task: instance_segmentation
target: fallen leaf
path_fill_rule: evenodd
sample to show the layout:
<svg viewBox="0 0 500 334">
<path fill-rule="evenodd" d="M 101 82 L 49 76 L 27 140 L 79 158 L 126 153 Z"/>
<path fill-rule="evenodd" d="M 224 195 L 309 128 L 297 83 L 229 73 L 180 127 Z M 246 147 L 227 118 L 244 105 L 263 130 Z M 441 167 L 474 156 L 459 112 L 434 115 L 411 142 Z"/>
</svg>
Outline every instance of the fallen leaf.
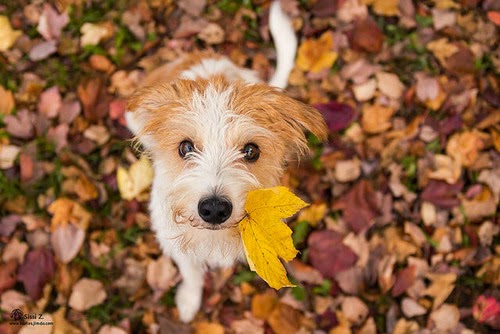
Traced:
<svg viewBox="0 0 500 334">
<path fill-rule="evenodd" d="M 348 23 L 352 22 L 355 19 L 362 19 L 366 18 L 368 14 L 368 10 L 366 4 L 361 1 L 355 0 L 349 0 L 340 2 L 339 3 L 340 8 L 336 12 L 337 18 L 342 21 Z"/>
<path fill-rule="evenodd" d="M 194 324 L 194 330 L 195 328 L 194 334 L 203 334 L 207 333 L 220 334 L 224 334 L 224 328 L 221 324 L 217 323 L 203 321 Z"/>
<path fill-rule="evenodd" d="M 297 333 L 301 326 L 301 322 L 302 316 L 299 311 L 288 305 L 283 303 L 278 303 L 276 307 L 272 311 L 269 316 L 268 322 L 274 333 L 279 334 L 284 334 Z"/>
<path fill-rule="evenodd" d="M 377 272 L 377 278 L 378 284 L 382 292 L 382 293 L 386 293 L 391 289 L 395 282 L 394 271 L 394 266 L 397 260 L 395 255 L 389 253 L 389 254 L 383 256 L 378 263 L 376 268 Z"/>
<path fill-rule="evenodd" d="M 18 272 L 17 280 L 22 282 L 27 293 L 33 301 L 37 300 L 41 297 L 43 288 L 53 277 L 56 267 L 52 252 L 45 248 L 36 248 L 27 254 L 24 262 L 20 266 Z"/>
<path fill-rule="evenodd" d="M 4 310 L 13 310 L 19 308 L 23 308 L 27 304 L 30 302 L 30 298 L 27 296 L 15 290 L 8 290 L 1 294 L 0 301 L 0 308 Z"/>
<path fill-rule="evenodd" d="M 320 272 L 314 268 L 310 266 L 305 264 L 298 259 L 294 259 L 285 265 L 290 275 L 295 279 L 300 282 L 305 282 L 310 284 L 321 285 L 324 280 Z"/>
<path fill-rule="evenodd" d="M 97 120 L 102 118 L 108 113 L 109 98 L 106 92 L 105 84 L 101 77 L 95 77 L 84 81 L 78 85 L 77 92 L 79 98 L 82 104 L 84 116 L 90 120 Z"/>
<path fill-rule="evenodd" d="M 403 313 L 406 317 L 410 318 L 423 315 L 427 313 L 427 309 L 426 309 L 413 299 L 409 298 L 404 298 L 401 303 L 401 309 Z"/>
<path fill-rule="evenodd" d="M 276 295 L 271 289 L 266 292 L 261 294 L 257 294 L 252 297 L 251 307 L 251 311 L 254 317 L 258 319 L 267 320 L 271 313 L 277 305 L 279 301 Z"/>
<path fill-rule="evenodd" d="M 364 0 L 364 2 L 368 5 L 372 5 L 372 8 L 375 13 L 382 16 L 395 16 L 399 15 L 398 0 Z"/>
<path fill-rule="evenodd" d="M 440 9 L 435 7 L 432 11 L 433 24 L 435 31 L 440 30 L 446 27 L 451 27 L 456 25 L 456 13 L 453 11 Z"/>
<path fill-rule="evenodd" d="M 340 272 L 335 275 L 335 280 L 341 289 L 346 293 L 356 295 L 360 293 L 364 288 L 365 286 L 363 270 L 357 266 L 355 266 Z"/>
<path fill-rule="evenodd" d="M 432 322 L 433 322 L 437 332 L 446 333 L 451 332 L 457 328 L 460 318 L 460 314 L 457 306 L 450 304 L 443 304 L 442 306 L 432 312 L 429 317 Z"/>
<path fill-rule="evenodd" d="M 107 298 L 107 294 L 101 281 L 99 281 L 94 279 L 82 278 L 73 286 L 72 292 L 69 298 L 68 305 L 72 308 L 77 311 L 85 311 L 94 306 L 100 304 Z"/>
<path fill-rule="evenodd" d="M 58 40 L 61 34 L 62 29 L 69 23 L 69 17 L 67 12 L 63 12 L 62 14 L 58 14 L 53 8 L 50 4 L 45 3 L 41 14 L 39 20 L 37 30 L 46 40 Z"/>
<path fill-rule="evenodd" d="M 500 226 L 498 225 L 494 225 L 491 221 L 487 221 L 483 223 L 482 223 L 478 231 L 478 235 L 481 245 L 485 247 L 488 247 L 492 245 L 494 237 L 498 235 L 500 232 Z"/>
<path fill-rule="evenodd" d="M 28 246 L 25 242 L 20 242 L 17 238 L 13 238 L 5 247 L 3 250 L 2 259 L 4 262 L 8 262 L 11 260 L 16 260 L 18 264 L 24 262 L 24 259 L 29 247 Z"/>
<path fill-rule="evenodd" d="M 225 40 L 225 32 L 223 28 L 219 25 L 215 23 L 210 23 L 205 27 L 198 33 L 198 37 L 203 41 L 210 45 L 215 45 L 223 43 Z"/>
<path fill-rule="evenodd" d="M 424 189 L 420 196 L 422 200 L 430 202 L 435 205 L 439 207 L 444 209 L 448 209 L 459 205 L 460 201 L 458 200 L 457 195 L 463 186 L 463 182 L 460 181 L 455 184 L 449 184 L 442 181 L 430 180 L 426 187 Z"/>
<path fill-rule="evenodd" d="M 334 278 L 335 275 L 354 266 L 358 258 L 353 251 L 342 243 L 342 236 L 336 232 L 329 230 L 320 230 L 311 233 L 308 239 L 309 255 L 309 259 L 314 268 L 315 268 L 326 278 Z"/>
<path fill-rule="evenodd" d="M 490 11 L 486 13 L 489 20 L 495 24 L 495 25 L 500 26 L 500 12 L 498 11 Z"/>
<path fill-rule="evenodd" d="M 53 215 L 51 219 L 51 228 L 53 231 L 60 225 L 64 226 L 68 224 L 73 224 L 81 229 L 86 230 L 91 219 L 92 215 L 85 210 L 80 204 L 70 199 L 66 198 L 59 198 L 49 205 L 47 211 Z"/>
<path fill-rule="evenodd" d="M 9 115 L 5 116 L 4 121 L 6 125 L 5 130 L 10 134 L 15 137 L 26 139 L 31 139 L 34 135 L 34 124 L 36 120 L 36 115 L 26 109 L 21 109 L 14 115 Z"/>
<path fill-rule="evenodd" d="M 361 161 L 356 158 L 349 160 L 342 160 L 337 162 L 335 166 L 335 171 L 334 175 L 335 179 L 339 182 L 350 182 L 356 180 L 361 174 Z"/>
<path fill-rule="evenodd" d="M 52 333 L 53 334 L 81 334 L 82 332 L 81 330 L 66 320 L 66 307 L 62 306 L 64 307 L 60 307 L 57 311 L 52 314 L 52 319 L 54 323 L 54 327 Z"/>
<path fill-rule="evenodd" d="M 279 259 L 280 258 L 287 262 L 293 259 L 297 253 L 291 237 L 292 231 L 282 220 L 294 214 L 307 204 L 293 194 L 284 186 L 250 191 L 245 206 L 246 216 L 238 225 L 242 238 L 246 256 L 251 270 L 255 271 L 273 288 L 277 289 L 287 286 L 293 286 L 286 276 L 286 271 Z"/>
<path fill-rule="evenodd" d="M 153 169 L 149 160 L 143 155 L 139 160 L 131 165 L 128 171 L 124 168 L 120 166 L 118 167 L 116 176 L 119 190 L 122 198 L 126 200 L 131 200 L 138 197 L 143 192 L 149 188 L 153 179 Z"/>
<path fill-rule="evenodd" d="M 39 61 L 45 59 L 56 52 L 57 50 L 56 41 L 52 40 L 48 41 L 44 41 L 35 45 L 30 51 L 29 54 L 29 59 L 33 61 Z"/>
<path fill-rule="evenodd" d="M 392 332 L 392 334 L 400 334 L 417 333 L 420 329 L 420 328 L 417 322 L 413 321 L 407 321 L 406 319 L 402 318 L 396 322 L 396 324 Z"/>
<path fill-rule="evenodd" d="M 445 181 L 450 184 L 455 184 L 459 179 L 461 175 L 462 171 L 460 162 L 456 161 L 451 157 L 446 155 L 436 154 L 434 157 L 434 166 L 433 170 L 429 172 L 428 177 L 432 179 L 441 180 Z"/>
<path fill-rule="evenodd" d="M 350 297 L 345 297 L 342 301 L 341 305 L 341 309 L 343 314 L 350 323 L 354 325 L 359 325 L 364 322 L 367 317 L 369 313 L 369 309 L 363 301 L 357 297 L 353 297 L 349 296 Z"/>
<path fill-rule="evenodd" d="M 445 65 L 448 58 L 454 54 L 459 50 L 458 47 L 453 44 L 449 43 L 448 39 L 444 38 L 439 38 L 441 39 L 434 40 L 430 42 L 425 47 L 433 53 L 433 54 L 439 61 L 443 65 Z"/>
<path fill-rule="evenodd" d="M 47 139 L 55 144 L 55 148 L 56 152 L 60 152 L 62 149 L 68 145 L 67 136 L 68 138 L 69 128 L 68 124 L 67 124 L 62 123 L 54 127 L 49 128 L 49 129 L 47 133 Z"/>
<path fill-rule="evenodd" d="M 387 130 L 392 126 L 391 122 L 391 118 L 395 110 L 391 107 L 387 107 L 377 104 L 372 105 L 364 104 L 362 111 L 362 117 L 361 124 L 364 131 L 371 134 L 381 133 Z"/>
<path fill-rule="evenodd" d="M 474 319 L 480 323 L 484 323 L 489 325 L 496 329 L 500 329 L 500 302 L 493 297 L 489 297 L 484 295 L 480 295 L 474 302 L 473 308 L 472 312 Z"/>
<path fill-rule="evenodd" d="M 297 58 L 296 62 L 298 67 L 303 71 L 309 71 L 313 73 L 318 73 L 324 70 L 330 69 L 333 65 L 338 56 L 336 52 L 333 51 L 333 37 L 331 31 L 325 31 L 318 40 L 308 39 L 300 44 L 297 54 Z"/>
<path fill-rule="evenodd" d="M 367 101 L 373 98 L 375 94 L 377 86 L 377 83 L 375 79 L 370 79 L 366 81 L 365 82 L 354 85 L 353 86 L 353 92 L 355 97 L 357 101 L 362 102 Z"/>
<path fill-rule="evenodd" d="M 398 271 L 396 275 L 395 282 L 392 288 L 392 296 L 395 297 L 399 296 L 405 292 L 409 287 L 413 285 L 415 279 L 415 275 L 416 269 L 414 266 L 409 266 L 405 268 Z"/>
<path fill-rule="evenodd" d="M 434 310 L 441 306 L 454 289 L 455 285 L 454 284 L 456 280 L 457 276 L 455 273 L 439 274 L 432 273 L 428 273 L 426 276 L 431 282 L 430 286 L 422 293 L 429 296 L 434 297 L 433 308 Z"/>
<path fill-rule="evenodd" d="M 1 85 L 0 86 L 0 116 L 3 115 L 8 115 L 11 113 L 15 106 L 15 102 L 14 97 L 11 91 L 6 89 Z"/>
<path fill-rule="evenodd" d="M 0 15 L 0 51 L 6 51 L 12 47 L 16 41 L 23 33 L 19 30 L 13 30 L 8 17 Z"/>
<path fill-rule="evenodd" d="M 207 0 L 179 0 L 177 4 L 178 6 L 186 12 L 193 16 L 198 16 L 202 13 L 205 8 Z"/>
<path fill-rule="evenodd" d="M 112 25 L 108 22 L 97 24 L 86 22 L 81 26 L 80 31 L 82 35 L 80 39 L 80 46 L 83 47 L 89 45 L 97 45 L 103 40 L 111 37 L 113 29 Z"/>
<path fill-rule="evenodd" d="M 343 210 L 343 218 L 347 223 L 350 229 L 357 233 L 359 233 L 366 229 L 374 223 L 374 219 L 379 215 L 379 209 L 375 199 L 376 195 L 370 183 L 366 180 L 362 179 L 355 184 L 350 190 L 334 203 L 332 208 L 335 210 Z"/>
<path fill-rule="evenodd" d="M 251 318 L 249 319 L 245 319 L 232 321 L 230 325 L 235 334 L 263 334 L 265 333 L 263 320 L 258 320 L 258 319 Z"/>
<path fill-rule="evenodd" d="M 402 95 L 405 87 L 402 83 L 397 75 L 393 73 L 385 72 L 377 72 L 375 75 L 377 82 L 377 86 L 380 91 L 385 95 L 393 99 L 399 99 Z"/>
<path fill-rule="evenodd" d="M 44 91 L 40 96 L 40 99 L 38 104 L 38 108 L 39 112 L 43 114 L 48 118 L 54 118 L 58 115 L 58 111 L 62 105 L 62 101 L 61 96 L 59 92 L 59 89 L 56 85 Z"/>
<path fill-rule="evenodd" d="M 463 209 L 465 215 L 469 221 L 476 221 L 481 219 L 485 217 L 494 216 L 497 211 L 497 207 L 498 201 L 497 201 L 488 187 L 483 187 L 482 191 L 476 196 L 470 200 L 463 198 L 461 202 Z"/>
<path fill-rule="evenodd" d="M 0 169 L 7 169 L 12 167 L 20 151 L 20 148 L 16 146 L 12 145 L 4 145 L 0 143 Z"/>
<path fill-rule="evenodd" d="M 69 263 L 78 253 L 83 244 L 85 237 L 85 230 L 72 224 L 67 224 L 63 225 L 59 225 L 52 231 L 51 236 L 51 244 L 55 254 L 58 259 L 63 263 Z"/>
<path fill-rule="evenodd" d="M 376 53 L 381 51 L 384 39 L 384 36 L 381 31 L 377 24 L 369 17 L 363 19 L 359 19 L 354 22 L 354 27 L 352 31 L 351 43 L 354 49 L 362 50 L 367 52 Z"/>
<path fill-rule="evenodd" d="M 0 264 L 0 294 L 4 292 L 6 290 L 10 289 L 15 285 L 17 280 L 16 271 L 18 267 L 18 263 L 15 259 L 11 259 L 5 263 Z"/>
<path fill-rule="evenodd" d="M 87 128 L 84 132 L 84 137 L 85 137 L 95 142 L 99 145 L 103 145 L 109 140 L 111 136 L 108 130 L 105 126 L 99 125 L 91 125 L 91 126 Z"/>
<path fill-rule="evenodd" d="M 151 289 L 156 293 L 162 294 L 167 291 L 177 283 L 178 279 L 178 271 L 169 257 L 165 256 L 161 256 L 161 257 L 148 263 L 146 275 L 146 280 Z"/>
<path fill-rule="evenodd" d="M 122 328 L 120 327 L 108 325 L 103 325 L 99 330 L 97 334 L 127 334 L 128 332 Z"/>
<path fill-rule="evenodd" d="M 323 104 L 315 104 L 314 107 L 318 109 L 324 117 L 328 127 L 331 132 L 336 132 L 344 129 L 348 127 L 355 118 L 355 113 L 353 108 L 349 105 L 333 101 Z"/>
<path fill-rule="evenodd" d="M 479 156 L 479 151 L 483 149 L 484 145 L 480 135 L 477 131 L 464 131 L 464 132 L 453 134 L 449 139 L 446 148 L 446 153 L 460 163 L 463 167 L 469 167 L 475 163 Z"/>
</svg>

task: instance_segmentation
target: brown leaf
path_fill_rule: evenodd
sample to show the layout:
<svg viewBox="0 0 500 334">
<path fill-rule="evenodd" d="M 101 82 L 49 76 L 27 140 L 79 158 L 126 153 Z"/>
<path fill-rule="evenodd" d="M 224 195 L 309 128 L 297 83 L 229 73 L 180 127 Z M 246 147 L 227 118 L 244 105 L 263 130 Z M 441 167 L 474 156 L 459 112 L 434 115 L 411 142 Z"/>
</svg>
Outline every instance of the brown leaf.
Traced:
<svg viewBox="0 0 500 334">
<path fill-rule="evenodd" d="M 309 253 L 309 258 L 313 266 L 326 278 L 333 278 L 336 274 L 353 266 L 357 260 L 356 254 L 348 247 L 342 244 L 342 236 L 336 232 L 329 230 L 322 230 L 311 233 L 308 239 Z"/>
<path fill-rule="evenodd" d="M 272 311 L 269 316 L 268 322 L 274 333 L 279 334 L 283 334 L 296 333 L 301 326 L 302 316 L 299 311 L 292 307 L 286 304 L 282 303 L 278 303 L 276 307 Z"/>
<path fill-rule="evenodd" d="M 189 14 L 193 16 L 200 16 L 200 15 L 203 11 L 206 5 L 207 0 L 178 0 L 177 5 L 182 9 Z"/>
<path fill-rule="evenodd" d="M 209 322 L 202 321 L 194 324 L 194 330 L 195 328 L 194 334 L 203 334 L 207 333 L 220 334 L 224 334 L 224 328 L 221 324 L 217 323 Z"/>
<path fill-rule="evenodd" d="M 351 33 L 351 42 L 354 49 L 356 49 L 373 53 L 377 53 L 381 51 L 384 39 L 384 37 L 380 29 L 376 23 L 369 17 L 364 19 L 356 20 L 354 24 L 354 27 Z"/>
<path fill-rule="evenodd" d="M 429 318 L 434 324 L 436 332 L 445 333 L 453 332 L 457 328 L 460 318 L 460 313 L 457 306 L 450 304 L 443 304 L 442 306 L 435 310 L 430 314 Z"/>
<path fill-rule="evenodd" d="M 178 272 L 176 268 L 170 258 L 165 256 L 161 256 L 161 257 L 154 261 L 149 262 L 147 268 L 146 279 L 148 284 L 155 293 L 158 292 L 163 293 L 167 291 L 177 283 L 178 279 Z"/>
<path fill-rule="evenodd" d="M 6 89 L 2 86 L 0 84 L 0 115 L 9 115 L 12 111 L 14 109 L 15 105 L 14 97 L 11 91 Z"/>
<path fill-rule="evenodd" d="M 46 116 L 48 118 L 53 118 L 58 115 L 58 111 L 62 104 L 61 96 L 59 92 L 59 88 L 57 86 L 53 86 L 43 92 L 40 96 L 40 100 L 38 104 L 38 108 L 39 112 Z"/>
<path fill-rule="evenodd" d="M 92 121 L 100 119 L 106 116 L 109 102 L 109 98 L 106 92 L 106 88 L 103 80 L 99 77 L 95 77 L 84 81 L 80 83 L 77 89 L 78 96 L 82 104 L 85 117 Z"/>
<path fill-rule="evenodd" d="M 453 290 L 455 286 L 454 284 L 456 280 L 457 276 L 455 273 L 439 274 L 429 273 L 425 276 L 432 282 L 428 288 L 424 292 L 424 294 L 429 296 L 434 297 L 433 309 L 438 308 L 446 299 L 450 295 Z"/>
<path fill-rule="evenodd" d="M 274 309 L 278 303 L 278 299 L 276 295 L 273 290 L 269 290 L 265 293 L 253 296 L 251 306 L 251 311 L 254 317 L 258 319 L 266 320 Z"/>
<path fill-rule="evenodd" d="M 357 297 L 352 297 L 348 296 L 342 300 L 341 309 L 344 315 L 349 322 L 354 325 L 359 325 L 364 322 L 369 313 L 369 309 L 363 301 Z"/>
<path fill-rule="evenodd" d="M 396 297 L 400 295 L 406 291 L 409 287 L 413 285 L 415 278 L 415 274 L 416 268 L 413 266 L 410 266 L 398 271 L 394 285 L 392 289 L 392 297 Z"/>
<path fill-rule="evenodd" d="M 46 283 L 51 280 L 55 272 L 56 263 L 55 264 L 52 252 L 45 248 L 37 248 L 28 253 L 24 262 L 19 268 L 17 280 L 22 282 L 26 291 L 33 301 L 40 298 L 42 294 L 42 290 Z"/>
<path fill-rule="evenodd" d="M 372 105 L 366 104 L 363 107 L 363 113 L 361 123 L 364 131 L 371 134 L 379 133 L 383 132 L 387 130 L 392 126 L 391 122 L 391 118 L 394 112 L 393 108 L 388 106 L 384 106 L 377 104 Z"/>
<path fill-rule="evenodd" d="M 57 50 L 56 41 L 52 40 L 48 41 L 45 41 L 37 44 L 30 50 L 29 55 L 30 60 L 35 61 L 39 61 L 45 59 L 56 52 Z"/>
<path fill-rule="evenodd" d="M 300 282 L 307 282 L 305 283 L 320 285 L 324 280 L 320 272 L 312 267 L 305 264 L 296 258 L 291 261 L 285 264 L 288 273 L 294 278 Z"/>
<path fill-rule="evenodd" d="M 93 306 L 97 305 L 101 303 L 107 298 L 107 294 L 101 281 L 86 278 L 81 278 L 74 286 L 68 302 L 69 306 L 75 310 L 79 311 L 83 311 L 87 310 Z"/>
<path fill-rule="evenodd" d="M 370 183 L 366 180 L 363 179 L 358 182 L 345 194 L 336 202 L 334 202 L 333 207 L 334 210 L 343 210 L 343 217 L 352 231 L 358 233 L 368 228 L 374 223 L 374 218 L 380 214 L 375 199 L 376 195 Z"/>
<path fill-rule="evenodd" d="M 9 115 L 5 116 L 4 121 L 6 125 L 6 129 L 8 133 L 15 137 L 25 139 L 29 139 L 33 137 L 34 133 L 34 123 L 36 120 L 36 115 L 26 109 L 21 109 L 14 115 Z"/>
</svg>

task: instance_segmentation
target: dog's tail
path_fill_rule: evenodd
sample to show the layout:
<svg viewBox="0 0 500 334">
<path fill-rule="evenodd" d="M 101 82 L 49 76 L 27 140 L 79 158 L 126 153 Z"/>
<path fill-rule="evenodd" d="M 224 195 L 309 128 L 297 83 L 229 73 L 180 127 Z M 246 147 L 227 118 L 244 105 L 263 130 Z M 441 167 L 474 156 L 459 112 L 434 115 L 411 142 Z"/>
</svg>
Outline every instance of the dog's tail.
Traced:
<svg viewBox="0 0 500 334">
<path fill-rule="evenodd" d="M 269 83 L 269 85 L 281 88 L 285 88 L 287 85 L 289 75 L 293 67 L 297 48 L 297 38 L 293 29 L 291 19 L 284 13 L 279 0 L 276 0 L 271 3 L 269 21 L 269 26 L 272 38 L 273 38 L 277 54 L 277 63 L 275 72 Z"/>
</svg>

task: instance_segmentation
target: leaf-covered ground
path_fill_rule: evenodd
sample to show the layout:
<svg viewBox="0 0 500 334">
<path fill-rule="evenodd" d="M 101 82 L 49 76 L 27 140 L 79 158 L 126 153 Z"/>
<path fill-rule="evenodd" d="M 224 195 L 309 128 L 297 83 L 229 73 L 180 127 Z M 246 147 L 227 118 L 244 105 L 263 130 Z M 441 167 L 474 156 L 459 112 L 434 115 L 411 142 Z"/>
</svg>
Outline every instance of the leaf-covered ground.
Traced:
<svg viewBox="0 0 500 334">
<path fill-rule="evenodd" d="M 499 44 L 500 2 L 495 0 L 283 0 L 283 5 L 292 18 L 301 43 L 288 91 L 296 98 L 315 105 L 322 112 L 332 133 L 324 147 L 311 138 L 312 158 L 286 172 L 283 183 L 312 204 L 289 223 L 300 255 L 286 266 L 296 287 L 273 291 L 244 265 L 207 274 L 202 310 L 191 325 L 179 324 L 173 296 L 180 277 L 169 259 L 162 256 L 148 226 L 147 201 L 149 166 L 131 146 L 123 115 L 125 102 L 146 72 L 191 50 L 212 48 L 267 79 L 274 69 L 275 51 L 268 35 L 267 0 L 101 0 L 18 1 L 0 1 L 0 333 L 287 333 L 488 333 L 500 329 L 500 247 L 498 206 L 500 193 L 500 48 Z M 54 326 L 12 325 L 15 308 L 29 315 L 40 315 Z"/>
</svg>

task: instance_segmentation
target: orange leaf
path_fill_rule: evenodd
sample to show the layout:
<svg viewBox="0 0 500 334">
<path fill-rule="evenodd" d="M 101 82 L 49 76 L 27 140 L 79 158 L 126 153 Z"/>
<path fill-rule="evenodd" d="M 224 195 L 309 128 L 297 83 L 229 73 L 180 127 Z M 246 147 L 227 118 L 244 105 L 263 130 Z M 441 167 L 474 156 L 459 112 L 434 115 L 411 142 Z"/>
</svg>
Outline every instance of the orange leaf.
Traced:
<svg viewBox="0 0 500 334">
<path fill-rule="evenodd" d="M 489 11 L 487 14 L 488 19 L 495 24 L 495 25 L 500 26 L 500 12 L 496 11 Z"/>
<path fill-rule="evenodd" d="M 297 59 L 297 66 L 304 71 L 310 71 L 314 73 L 318 73 L 324 70 L 331 68 L 337 59 L 337 53 L 332 50 L 333 46 L 333 38 L 331 32 L 327 31 L 317 40 L 309 39 L 304 41 L 299 47 Z"/>
</svg>

